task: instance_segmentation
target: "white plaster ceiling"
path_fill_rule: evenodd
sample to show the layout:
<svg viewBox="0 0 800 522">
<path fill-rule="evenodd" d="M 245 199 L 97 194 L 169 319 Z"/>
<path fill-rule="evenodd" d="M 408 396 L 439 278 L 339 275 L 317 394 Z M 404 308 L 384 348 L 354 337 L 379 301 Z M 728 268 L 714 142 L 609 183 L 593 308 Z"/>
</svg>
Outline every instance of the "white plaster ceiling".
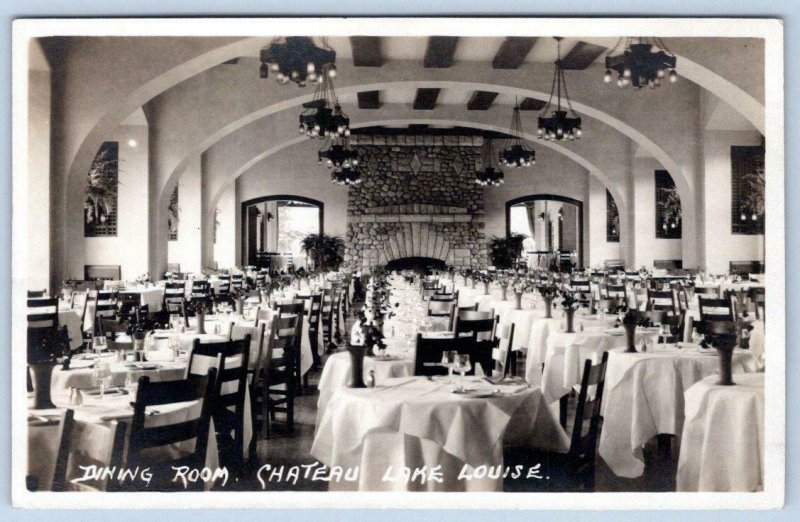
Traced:
<svg viewBox="0 0 800 522">
<path fill-rule="evenodd" d="M 706 129 L 711 130 L 746 131 L 756 131 L 756 128 L 743 116 L 727 103 L 721 100 L 717 99 L 716 107 L 711 111 L 706 124 Z"/>
</svg>

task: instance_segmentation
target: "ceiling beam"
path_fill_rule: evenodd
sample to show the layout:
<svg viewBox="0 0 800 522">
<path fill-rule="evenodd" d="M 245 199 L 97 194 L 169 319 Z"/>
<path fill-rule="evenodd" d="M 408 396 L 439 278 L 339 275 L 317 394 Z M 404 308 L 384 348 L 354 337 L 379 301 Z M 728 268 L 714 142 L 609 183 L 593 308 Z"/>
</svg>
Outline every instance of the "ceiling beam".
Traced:
<svg viewBox="0 0 800 522">
<path fill-rule="evenodd" d="M 543 100 L 526 97 L 519 105 L 520 111 L 539 111 L 545 106 L 546 102 Z"/>
<path fill-rule="evenodd" d="M 380 67 L 384 64 L 384 60 L 382 50 L 382 38 L 371 36 L 351 36 L 350 39 L 352 53 L 353 65 L 359 67 Z"/>
<path fill-rule="evenodd" d="M 472 95 L 467 105 L 467 110 L 480 110 L 485 111 L 491 106 L 498 94 L 497 92 L 485 91 L 475 91 Z"/>
<path fill-rule="evenodd" d="M 442 36 L 432 36 L 428 38 L 427 46 L 424 58 L 424 68 L 448 68 L 452 66 L 453 62 L 453 58 L 458 41 L 458 37 Z"/>
<path fill-rule="evenodd" d="M 494 69 L 515 69 L 519 68 L 535 44 L 538 38 L 534 37 L 507 37 L 501 45 L 492 61 L 492 65 Z"/>
<path fill-rule="evenodd" d="M 368 91 L 358 92 L 357 95 L 358 105 L 359 109 L 378 109 L 381 107 L 380 96 L 380 91 L 374 90 L 376 91 Z"/>
<path fill-rule="evenodd" d="M 562 68 L 566 70 L 584 70 L 600 56 L 607 51 L 606 47 L 596 45 L 580 41 L 562 58 Z"/>
<path fill-rule="evenodd" d="M 415 98 L 413 104 L 413 110 L 434 110 L 440 90 L 439 88 L 420 88 L 417 89 Z"/>
</svg>

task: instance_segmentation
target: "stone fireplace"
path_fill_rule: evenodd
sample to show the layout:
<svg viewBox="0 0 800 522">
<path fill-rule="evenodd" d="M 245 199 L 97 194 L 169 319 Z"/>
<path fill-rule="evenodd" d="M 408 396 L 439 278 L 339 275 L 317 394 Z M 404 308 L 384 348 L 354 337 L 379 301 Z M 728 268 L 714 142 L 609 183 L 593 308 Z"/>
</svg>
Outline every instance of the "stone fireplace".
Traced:
<svg viewBox="0 0 800 522">
<path fill-rule="evenodd" d="M 485 220 L 482 189 L 474 183 L 476 168 L 480 166 L 483 138 L 479 136 L 356 135 L 350 141 L 361 156 L 363 183 L 350 187 L 348 197 L 346 264 L 356 270 L 405 258 L 431 258 L 458 267 L 487 264 L 484 228 Z"/>
</svg>

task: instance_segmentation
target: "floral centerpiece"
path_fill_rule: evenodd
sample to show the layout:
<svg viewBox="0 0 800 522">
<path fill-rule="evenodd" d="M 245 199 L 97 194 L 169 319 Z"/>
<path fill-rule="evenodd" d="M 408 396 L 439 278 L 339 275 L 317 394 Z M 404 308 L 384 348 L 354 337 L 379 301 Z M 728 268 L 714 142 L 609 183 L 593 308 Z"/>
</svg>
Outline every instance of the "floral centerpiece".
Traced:
<svg viewBox="0 0 800 522">
<path fill-rule="evenodd" d="M 476 270 L 473 272 L 472 279 L 474 281 L 480 282 L 483 284 L 484 294 L 487 295 L 489 294 L 489 287 L 492 281 L 492 275 L 488 271 L 484 270 Z"/>
<path fill-rule="evenodd" d="M 559 292 L 560 302 L 561 306 L 564 311 L 566 319 L 566 333 L 574 333 L 574 318 L 575 312 L 580 304 L 580 300 L 576 297 L 574 292 L 566 289 L 561 289 Z"/>
<path fill-rule="evenodd" d="M 557 297 L 558 293 L 558 287 L 553 284 L 546 284 L 540 285 L 537 288 L 541 296 L 544 301 L 545 307 L 545 318 L 552 318 L 552 306 L 553 300 Z"/>
<path fill-rule="evenodd" d="M 150 274 L 149 275 L 149 272 L 141 275 L 136 278 L 135 281 L 138 286 L 149 286 L 152 281 Z"/>
<path fill-rule="evenodd" d="M 633 309 L 628 309 L 622 320 L 622 324 L 625 329 L 626 337 L 626 352 L 631 353 L 635 353 L 635 333 L 637 326 L 646 327 L 650 326 L 650 319 L 647 315 L 639 313 Z"/>
<path fill-rule="evenodd" d="M 524 293 L 532 291 L 534 287 L 533 282 L 527 275 L 520 271 L 513 279 L 511 282 L 511 286 L 515 296 L 515 310 L 522 310 L 522 297 Z"/>
<path fill-rule="evenodd" d="M 213 308 L 213 300 L 209 298 L 193 298 L 187 302 L 186 307 L 187 312 L 192 313 L 196 316 L 197 322 L 197 332 L 200 334 L 205 334 L 205 320 L 206 314 L 210 313 Z"/>
</svg>

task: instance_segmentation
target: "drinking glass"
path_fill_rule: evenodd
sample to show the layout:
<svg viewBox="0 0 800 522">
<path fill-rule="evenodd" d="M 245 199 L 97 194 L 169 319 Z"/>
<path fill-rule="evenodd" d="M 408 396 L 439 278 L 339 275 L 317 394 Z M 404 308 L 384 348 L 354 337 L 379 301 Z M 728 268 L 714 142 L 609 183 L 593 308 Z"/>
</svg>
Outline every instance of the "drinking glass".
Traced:
<svg viewBox="0 0 800 522">
<path fill-rule="evenodd" d="M 93 376 L 95 380 L 100 388 L 100 399 L 103 400 L 105 389 L 110 385 L 112 376 L 109 364 L 105 362 L 97 362 L 93 370 Z"/>
<path fill-rule="evenodd" d="M 94 351 L 98 356 L 106 347 L 106 338 L 103 336 L 95 336 L 93 342 L 93 347 Z"/>
<path fill-rule="evenodd" d="M 460 375 L 459 384 L 460 391 L 465 391 L 464 382 L 465 373 L 471 370 L 471 366 L 470 359 L 468 354 L 457 354 L 456 358 L 455 367 L 459 372 Z"/>
<path fill-rule="evenodd" d="M 133 371 L 126 372 L 125 387 L 126 391 L 132 394 L 134 393 L 138 385 L 138 382 Z"/>
<path fill-rule="evenodd" d="M 448 368 L 448 382 L 451 386 L 453 383 L 453 378 L 452 378 L 454 367 L 458 354 L 456 351 L 444 351 L 442 355 L 442 359 L 441 363 L 444 367 Z"/>
</svg>

